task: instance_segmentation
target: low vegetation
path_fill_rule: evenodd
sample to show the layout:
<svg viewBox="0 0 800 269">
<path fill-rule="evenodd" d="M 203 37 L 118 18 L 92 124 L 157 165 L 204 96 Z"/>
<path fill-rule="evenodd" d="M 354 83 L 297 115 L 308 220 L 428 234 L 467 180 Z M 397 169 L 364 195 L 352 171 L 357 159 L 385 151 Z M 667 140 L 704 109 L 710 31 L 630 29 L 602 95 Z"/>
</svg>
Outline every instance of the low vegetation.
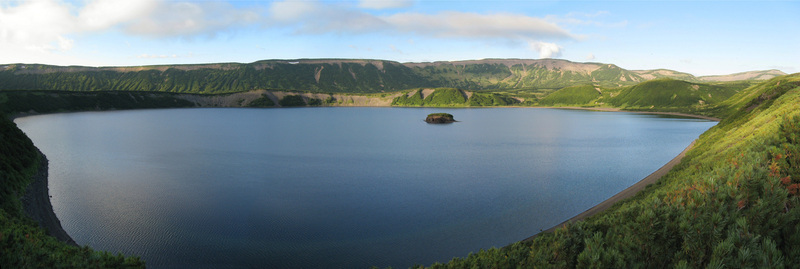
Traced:
<svg viewBox="0 0 800 269">
<path fill-rule="evenodd" d="M 455 122 L 454 116 L 452 114 L 446 113 L 432 113 L 427 116 L 425 120 L 428 123 L 450 123 Z"/>
<path fill-rule="evenodd" d="M 460 107 L 467 106 L 467 102 L 466 93 L 462 90 L 450 88 L 439 88 L 437 89 L 419 89 L 406 94 L 404 94 L 394 99 L 392 103 L 393 106 L 419 106 L 442 107 Z M 424 92 L 428 92 L 427 95 L 423 96 Z"/>
<path fill-rule="evenodd" d="M 786 268 L 800 263 L 800 74 L 788 75 L 755 84 L 751 82 L 703 83 L 662 78 L 636 84 L 641 75 L 609 64 L 587 74 L 543 68 L 536 65 L 514 64 L 437 65 L 410 67 L 390 62 L 372 61 L 334 64 L 326 63 L 311 65 L 271 62 L 247 64 L 225 64 L 217 68 L 173 68 L 120 72 L 102 69 L 71 72 L 50 72 L 47 66 L 6 66 L 0 75 L 0 113 L 51 112 L 141 108 L 192 107 L 197 105 L 189 94 L 228 93 L 270 88 L 316 92 L 372 92 L 377 95 L 394 97 L 391 105 L 449 107 L 531 105 L 608 107 L 635 110 L 682 112 L 724 118 L 719 124 L 702 135 L 680 165 L 656 183 L 635 196 L 600 214 L 541 235 L 532 240 L 480 251 L 444 264 L 433 264 L 433 268 L 589 267 L 596 268 L 749 268 L 753 267 Z M 1 268 L 102 267 L 143 267 L 144 263 L 138 259 L 66 245 L 49 236 L 22 212 L 20 199 L 38 166 L 40 156 L 28 138 L 6 116 L 0 116 L 0 258 Z M 266 94 L 250 96 L 246 104 L 242 98 L 239 104 L 254 107 L 343 105 L 333 94 L 316 98 L 294 92 L 274 101 Z M 279 71 L 280 76 L 263 75 L 264 68 Z"/>
<path fill-rule="evenodd" d="M 287 95 L 279 101 L 280 106 L 285 107 L 289 107 L 306 106 L 306 103 L 302 96 L 298 95 Z"/>
<path fill-rule="evenodd" d="M 507 95 L 495 93 L 483 93 L 475 92 L 469 99 L 468 106 L 504 106 L 523 105 L 520 101 Z"/>
<path fill-rule="evenodd" d="M 242 92 L 261 89 L 280 89 L 292 91 L 347 93 L 372 93 L 391 92 L 423 87 L 432 88 L 457 88 L 471 91 L 536 89 L 558 89 L 574 85 L 591 84 L 606 88 L 634 85 L 653 77 L 667 77 L 701 83 L 700 79 L 685 73 L 654 71 L 630 71 L 611 64 L 589 63 L 577 63 L 563 60 L 547 59 L 538 60 L 496 59 L 456 62 L 441 62 L 421 64 L 376 60 L 341 59 L 289 60 L 271 60 L 248 63 L 231 63 L 122 67 L 107 67 L 55 66 L 35 64 L 20 64 L 0 65 L 0 90 L 93 91 L 124 91 L 211 94 Z M 776 70 L 750 72 L 741 78 L 770 78 L 784 73 Z M 715 80 L 712 76 L 702 80 Z M 715 79 L 730 79 L 723 76 Z"/>
<path fill-rule="evenodd" d="M 546 96 L 539 101 L 538 105 L 549 106 L 582 106 L 591 104 L 601 96 L 599 89 L 591 85 L 581 85 L 577 86 L 565 87 Z"/>
<path fill-rule="evenodd" d="M 615 96 L 604 101 L 612 106 L 635 110 L 650 110 L 657 109 L 661 111 L 676 111 L 693 112 L 705 110 L 729 98 L 738 92 L 735 88 L 704 84 L 694 83 L 666 78 L 648 81 L 629 87 L 623 89 Z"/>
<path fill-rule="evenodd" d="M 275 102 L 270 98 L 266 95 L 262 95 L 262 96 L 258 98 L 251 101 L 247 106 L 250 107 L 273 107 L 275 106 Z"/>
<path fill-rule="evenodd" d="M 648 268 L 794 268 L 800 261 L 800 159 L 800 74 L 772 79 L 738 93 L 729 111 L 718 113 L 731 115 L 701 136 L 682 162 L 664 177 L 635 196 L 593 217 L 558 228 L 555 232 L 542 234 L 530 241 L 519 242 L 500 249 L 481 250 L 464 258 L 456 258 L 445 264 L 433 264 L 432 268 Z"/>
</svg>

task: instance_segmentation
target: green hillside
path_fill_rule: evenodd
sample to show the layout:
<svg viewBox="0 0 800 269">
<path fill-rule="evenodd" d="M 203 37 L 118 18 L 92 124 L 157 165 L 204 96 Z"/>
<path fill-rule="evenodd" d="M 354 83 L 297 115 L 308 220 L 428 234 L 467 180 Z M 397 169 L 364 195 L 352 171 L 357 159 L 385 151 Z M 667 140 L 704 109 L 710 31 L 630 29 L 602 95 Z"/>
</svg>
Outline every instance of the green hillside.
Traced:
<svg viewBox="0 0 800 269">
<path fill-rule="evenodd" d="M 605 98 L 602 101 L 613 106 L 633 110 L 645 110 L 678 111 L 692 112 L 707 109 L 719 103 L 736 94 L 737 90 L 735 87 L 728 87 L 716 85 L 694 83 L 666 78 L 648 81 L 629 87 L 621 89 L 616 95 Z"/>
<path fill-rule="evenodd" d="M 467 105 L 466 93 L 459 89 L 447 88 L 440 88 L 436 89 L 421 89 L 404 94 L 394 99 L 392 103 L 393 106 L 427 106 L 444 107 L 453 106 L 458 107 Z M 427 91 L 427 95 L 423 96 Z"/>
<path fill-rule="evenodd" d="M 445 264 L 433 264 L 432 268 L 734 268 L 793 268 L 800 263 L 800 142 L 800 73 L 776 78 L 746 89 L 737 95 L 729 117 L 702 135 L 680 164 L 657 182 L 635 196 L 615 205 L 610 209 L 587 219 L 558 228 L 552 233 L 544 233 L 530 241 L 516 243 L 501 249 L 482 250 L 463 258 L 456 258 Z"/>
<path fill-rule="evenodd" d="M 469 99 L 468 106 L 504 106 L 521 105 L 520 101 L 505 94 L 491 93 L 475 92 Z"/>
<path fill-rule="evenodd" d="M 793 267 L 800 262 L 800 140 L 800 74 L 777 77 L 751 86 L 751 81 L 712 83 L 697 83 L 664 78 L 633 84 L 648 74 L 631 72 L 612 65 L 580 64 L 557 60 L 502 60 L 414 65 L 372 60 L 299 60 L 295 61 L 265 61 L 249 64 L 229 64 L 118 68 L 58 67 L 39 65 L 0 65 L 0 113 L 14 114 L 34 111 L 40 113 L 95 110 L 210 106 L 248 106 L 255 107 L 341 105 L 371 98 L 386 100 L 383 105 L 449 107 L 529 105 L 538 100 L 539 105 L 581 105 L 652 111 L 673 111 L 718 117 L 725 119 L 701 136 L 686 158 L 666 176 L 634 197 L 598 215 L 539 236 L 532 241 L 520 242 L 501 249 L 484 250 L 433 268 L 584 267 L 612 268 Z M 42 159 L 29 139 L 4 116 L 0 118 L 0 268 L 101 267 L 141 267 L 143 261 L 66 245 L 49 236 L 21 211 L 19 199 Z M 267 88 L 302 89 L 294 92 L 248 91 Z M 370 94 L 333 94 L 337 92 L 386 92 Z M 492 91 L 467 91 L 474 88 Z"/>
<path fill-rule="evenodd" d="M 459 89 L 449 88 L 439 88 L 435 89 L 419 89 L 402 94 L 394 99 L 391 104 L 393 106 L 416 106 L 439 107 L 453 107 L 476 106 L 506 106 L 521 105 L 520 101 L 508 95 L 488 92 L 467 92 Z"/>
<path fill-rule="evenodd" d="M 422 87 L 437 88 L 456 88 L 473 91 L 490 90 L 555 89 L 584 84 L 591 84 L 602 87 L 630 86 L 653 78 L 669 77 L 695 81 L 694 77 L 688 74 L 666 70 L 630 71 L 612 64 L 570 62 L 565 60 L 547 59 L 534 60 L 522 59 L 501 59 L 424 63 L 403 63 L 381 60 L 339 59 L 302 59 L 298 60 L 268 60 L 245 64 L 237 63 L 119 67 L 54 66 L 37 64 L 18 64 L 0 65 L 0 90 L 94 91 L 126 91 L 192 93 L 207 94 L 240 92 L 269 89 L 297 91 L 341 93 L 375 93 L 399 91 Z M 778 71 L 767 74 L 749 72 L 755 75 L 719 76 L 729 80 L 739 77 L 759 79 L 774 76 Z"/>
<path fill-rule="evenodd" d="M 578 86 L 565 87 L 546 96 L 539 101 L 539 105 L 547 106 L 566 105 L 571 105 L 580 106 L 589 104 L 601 96 L 600 92 L 592 85 L 582 85 Z"/>
<path fill-rule="evenodd" d="M 113 68 L 72 67 L 63 67 L 40 65 L 10 65 L 0 70 L 0 90 L 49 90 L 72 91 L 146 91 L 192 93 L 222 93 L 247 91 L 257 89 L 272 89 L 299 90 L 319 92 L 370 92 L 393 91 L 430 85 L 427 81 L 399 63 L 387 61 L 355 60 L 322 60 L 306 63 L 302 63 L 298 62 L 276 61 L 263 61 L 247 64 L 232 64 L 186 65 Z"/>
</svg>

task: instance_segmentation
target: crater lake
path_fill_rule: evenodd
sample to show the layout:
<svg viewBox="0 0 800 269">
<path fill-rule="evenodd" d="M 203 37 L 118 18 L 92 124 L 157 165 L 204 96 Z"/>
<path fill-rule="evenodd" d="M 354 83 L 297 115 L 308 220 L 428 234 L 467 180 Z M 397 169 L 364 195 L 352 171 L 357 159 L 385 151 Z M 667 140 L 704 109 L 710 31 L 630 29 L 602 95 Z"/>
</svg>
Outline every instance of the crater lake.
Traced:
<svg viewBox="0 0 800 269">
<path fill-rule="evenodd" d="M 266 268 L 364 268 L 372 266 L 404 268 L 417 264 L 428 265 L 522 240 L 584 211 L 649 175 L 674 157 L 716 122 L 704 120 L 632 113 L 533 108 L 316 108 L 246 109 L 174 109 L 68 113 L 22 117 L 14 121 L 49 158 L 49 189 L 54 210 L 64 227 L 78 244 L 116 253 L 141 256 L 151 268 L 257 267 Z M 452 113 L 458 122 L 444 125 L 425 124 L 425 115 L 438 112 Z"/>
</svg>

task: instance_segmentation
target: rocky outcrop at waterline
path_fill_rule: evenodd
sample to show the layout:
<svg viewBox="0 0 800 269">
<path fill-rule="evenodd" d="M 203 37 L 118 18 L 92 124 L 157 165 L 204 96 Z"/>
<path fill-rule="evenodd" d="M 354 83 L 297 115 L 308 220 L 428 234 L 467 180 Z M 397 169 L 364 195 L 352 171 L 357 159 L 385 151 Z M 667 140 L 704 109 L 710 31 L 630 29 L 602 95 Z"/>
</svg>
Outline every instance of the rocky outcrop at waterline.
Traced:
<svg viewBox="0 0 800 269">
<path fill-rule="evenodd" d="M 425 122 L 432 124 L 439 124 L 456 122 L 454 119 L 453 115 L 446 113 L 432 113 L 434 114 L 429 114 L 425 120 Z"/>
</svg>

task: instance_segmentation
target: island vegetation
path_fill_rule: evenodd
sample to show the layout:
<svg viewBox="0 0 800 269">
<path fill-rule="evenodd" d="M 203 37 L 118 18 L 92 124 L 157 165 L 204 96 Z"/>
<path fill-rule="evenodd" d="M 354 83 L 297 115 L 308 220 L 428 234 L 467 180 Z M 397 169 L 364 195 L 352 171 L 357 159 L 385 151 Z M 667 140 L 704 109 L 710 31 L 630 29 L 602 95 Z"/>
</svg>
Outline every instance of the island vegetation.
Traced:
<svg viewBox="0 0 800 269">
<path fill-rule="evenodd" d="M 406 64 L 375 60 L 301 61 L 298 65 L 279 61 L 264 61 L 248 64 L 230 64 L 117 68 L 62 67 L 15 64 L 0 68 L 0 163 L 0 268 L 104 267 L 144 267 L 144 262 L 134 257 L 125 257 L 59 242 L 24 213 L 21 199 L 44 158 L 9 118 L 34 113 L 149 108 L 198 107 L 270 107 L 366 105 L 377 106 L 473 107 L 482 106 L 545 106 L 642 111 L 676 112 L 720 118 L 720 123 L 702 135 L 680 164 L 653 185 L 599 214 L 505 247 L 486 249 L 443 264 L 432 264 L 432 268 L 506 268 L 529 267 L 560 268 L 580 267 L 603 268 L 750 268 L 754 267 L 785 268 L 800 264 L 800 79 L 800 74 L 785 75 L 773 70 L 753 73 L 756 78 L 772 78 L 767 80 L 724 81 L 718 77 L 698 77 L 668 70 L 630 71 L 613 65 L 552 60 L 492 60 Z"/>
<path fill-rule="evenodd" d="M 429 123 L 438 124 L 447 123 L 451 123 L 456 122 L 452 114 L 446 113 L 433 113 L 431 114 L 430 114 L 426 117 L 425 122 Z"/>
</svg>

